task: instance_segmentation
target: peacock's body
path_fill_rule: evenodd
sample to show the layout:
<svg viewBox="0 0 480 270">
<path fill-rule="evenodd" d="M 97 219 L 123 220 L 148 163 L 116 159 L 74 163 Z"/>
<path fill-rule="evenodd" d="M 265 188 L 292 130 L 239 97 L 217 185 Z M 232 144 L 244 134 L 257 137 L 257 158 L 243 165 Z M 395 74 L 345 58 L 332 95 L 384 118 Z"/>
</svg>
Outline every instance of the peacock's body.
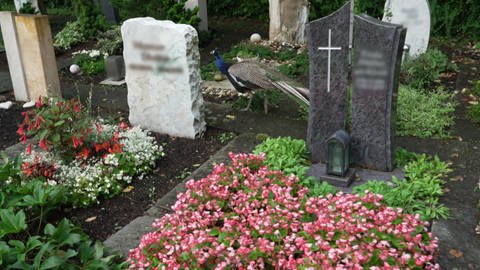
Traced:
<svg viewBox="0 0 480 270">
<path fill-rule="evenodd" d="M 215 63 L 217 67 L 229 80 L 237 91 L 251 95 L 246 110 L 251 106 L 252 96 L 253 92 L 260 89 L 271 90 L 277 89 L 296 99 L 298 101 L 309 106 L 309 90 L 300 86 L 300 85 L 279 72 L 268 67 L 260 63 L 253 61 L 245 61 L 230 65 L 223 60 L 218 51 L 214 50 L 212 53 L 215 57 Z M 268 100 L 265 98 L 264 108 L 266 114 L 268 111 Z"/>
</svg>

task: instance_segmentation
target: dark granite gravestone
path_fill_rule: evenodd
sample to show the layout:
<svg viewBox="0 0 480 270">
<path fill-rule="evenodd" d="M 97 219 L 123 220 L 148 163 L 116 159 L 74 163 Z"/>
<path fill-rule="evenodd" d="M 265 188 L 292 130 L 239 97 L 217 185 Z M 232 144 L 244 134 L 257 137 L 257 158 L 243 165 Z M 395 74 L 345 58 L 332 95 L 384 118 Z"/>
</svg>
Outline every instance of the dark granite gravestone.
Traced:
<svg viewBox="0 0 480 270">
<path fill-rule="evenodd" d="M 93 0 L 98 4 L 99 4 L 107 21 L 115 23 L 117 23 L 119 22 L 119 18 L 118 13 L 111 3 L 110 0 Z"/>
<path fill-rule="evenodd" d="M 384 171 L 392 171 L 394 167 L 394 137 L 393 116 L 398 88 L 398 79 L 406 31 L 402 26 L 383 22 L 363 14 L 355 17 L 353 73 L 352 114 L 351 124 L 352 152 L 353 159 L 356 164 L 366 168 Z"/>
<path fill-rule="evenodd" d="M 307 138 L 307 143 L 311 156 L 313 162 L 326 161 L 326 140 L 335 132 L 340 129 L 344 129 L 347 110 L 348 69 L 349 49 L 349 37 L 350 29 L 349 25 L 351 18 L 351 2 L 348 2 L 336 12 L 326 17 L 311 22 L 307 27 L 309 60 L 310 64 L 310 105 Z"/>
</svg>

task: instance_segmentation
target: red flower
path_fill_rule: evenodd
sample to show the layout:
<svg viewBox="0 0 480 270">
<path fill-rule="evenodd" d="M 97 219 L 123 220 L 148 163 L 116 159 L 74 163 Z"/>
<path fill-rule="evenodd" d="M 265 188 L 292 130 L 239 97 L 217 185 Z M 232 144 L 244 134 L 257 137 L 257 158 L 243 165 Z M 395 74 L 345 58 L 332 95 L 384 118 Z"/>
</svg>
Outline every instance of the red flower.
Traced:
<svg viewBox="0 0 480 270">
<path fill-rule="evenodd" d="M 97 133 L 100 135 L 101 134 L 103 129 L 102 126 L 97 123 L 94 125 L 96 125 Z"/>
<path fill-rule="evenodd" d="M 111 147 L 113 148 L 109 148 L 109 152 L 112 153 L 122 153 L 121 145 L 117 143 L 116 143 Z"/>
<path fill-rule="evenodd" d="M 24 124 L 20 125 L 19 126 L 19 127 L 16 133 L 20 135 L 24 135 Z"/>
<path fill-rule="evenodd" d="M 46 143 L 46 139 L 42 139 L 39 143 L 39 145 L 42 149 L 47 150 L 48 150 L 47 144 Z"/>
<path fill-rule="evenodd" d="M 31 153 L 31 144 L 29 144 L 26 149 L 26 152 L 29 156 Z"/>
<path fill-rule="evenodd" d="M 87 159 L 90 153 L 90 150 L 86 149 L 88 148 L 83 147 L 82 151 L 79 154 L 80 157 L 84 159 Z"/>
<path fill-rule="evenodd" d="M 80 110 L 80 105 L 79 107 L 78 103 L 75 103 L 73 106 L 73 110 L 77 113 L 78 113 L 82 110 Z"/>
<path fill-rule="evenodd" d="M 22 135 L 19 140 L 23 143 L 26 143 L 27 139 L 26 135 Z"/>
<path fill-rule="evenodd" d="M 126 123 L 122 122 L 121 122 L 119 126 L 120 128 L 124 130 L 128 128 L 128 125 Z"/>
<path fill-rule="evenodd" d="M 103 149 L 103 146 L 101 144 L 95 143 L 95 151 L 98 152 Z"/>
<path fill-rule="evenodd" d="M 80 145 L 83 145 L 83 142 L 75 137 L 76 136 L 72 136 L 72 140 L 74 148 L 76 148 Z"/>
<path fill-rule="evenodd" d="M 114 141 L 118 141 L 119 133 L 117 130 L 114 135 L 113 141 L 114 139 Z"/>
<path fill-rule="evenodd" d="M 28 178 L 33 172 L 32 168 L 30 166 L 27 162 L 24 162 L 22 165 L 22 169 L 25 173 Z"/>
<path fill-rule="evenodd" d="M 35 104 L 36 107 L 38 108 L 42 107 L 43 103 L 42 105 L 42 97 L 39 97 Z"/>
<path fill-rule="evenodd" d="M 23 112 L 20 114 L 24 115 L 25 119 L 24 117 L 24 122 L 27 123 L 29 123 L 29 113 L 27 112 Z"/>
</svg>

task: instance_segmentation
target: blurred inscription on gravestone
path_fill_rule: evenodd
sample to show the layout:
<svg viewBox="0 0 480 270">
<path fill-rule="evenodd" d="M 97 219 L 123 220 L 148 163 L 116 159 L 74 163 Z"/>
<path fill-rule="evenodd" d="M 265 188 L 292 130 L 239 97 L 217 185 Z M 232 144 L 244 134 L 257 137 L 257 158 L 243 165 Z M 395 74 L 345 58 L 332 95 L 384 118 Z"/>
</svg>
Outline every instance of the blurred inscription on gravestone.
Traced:
<svg viewBox="0 0 480 270">
<path fill-rule="evenodd" d="M 126 70 L 125 78 L 128 90 L 129 118 L 131 123 L 156 132 L 182 137 L 193 138 L 205 132 L 205 124 L 203 112 L 203 100 L 200 87 L 201 80 L 199 71 L 200 65 L 200 55 L 198 49 L 198 36 L 196 30 L 189 25 L 181 24 L 176 24 L 170 21 L 161 21 L 150 18 L 134 18 L 124 22 L 121 29 L 124 46 L 124 58 Z"/>
<path fill-rule="evenodd" d="M 326 140 L 334 133 L 338 130 L 344 128 L 347 110 L 348 69 L 350 16 L 351 4 L 352 3 L 348 2 L 336 12 L 326 17 L 313 21 L 307 26 L 308 44 L 310 68 L 310 104 L 307 137 L 307 143 L 313 162 L 326 161 Z"/>
<path fill-rule="evenodd" d="M 393 117 L 398 86 L 398 78 L 406 31 L 402 26 L 383 22 L 363 14 L 355 17 L 354 47 L 352 110 L 351 128 L 352 146 L 352 156 L 356 163 L 368 168 L 391 172 L 394 168 L 394 136 Z"/>
<path fill-rule="evenodd" d="M 409 46 L 409 55 L 412 57 L 416 57 L 426 51 L 428 46 L 430 33 L 431 19 L 429 4 L 427 0 L 387 0 L 385 4 L 383 21 L 396 24 L 399 24 L 408 29 L 405 40 L 405 44 Z"/>
</svg>

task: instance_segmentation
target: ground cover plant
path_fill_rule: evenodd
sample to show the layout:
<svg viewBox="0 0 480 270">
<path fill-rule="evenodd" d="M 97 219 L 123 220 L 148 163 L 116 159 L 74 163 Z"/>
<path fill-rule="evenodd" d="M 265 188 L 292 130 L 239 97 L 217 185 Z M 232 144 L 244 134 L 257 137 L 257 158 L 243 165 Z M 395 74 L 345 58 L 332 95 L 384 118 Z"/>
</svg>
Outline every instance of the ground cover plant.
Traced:
<svg viewBox="0 0 480 270">
<path fill-rule="evenodd" d="M 28 145 L 26 151 L 23 155 L 22 176 L 23 181 L 28 182 L 31 178 L 42 177 L 50 185 L 60 185 L 66 188 L 68 194 L 69 202 L 75 206 L 87 206 L 93 203 L 97 203 L 100 197 L 110 197 L 117 194 L 136 177 L 141 179 L 152 170 L 156 162 L 163 154 L 163 148 L 155 143 L 155 139 L 139 128 L 129 128 L 123 123 L 119 125 L 110 125 L 96 121 L 90 115 L 88 109 L 75 99 L 71 100 L 40 98 L 37 102 L 34 112 L 24 112 L 25 118 L 17 132 L 25 143 L 28 137 L 32 135 L 37 142 L 41 151 L 32 150 L 32 146 Z"/>
<path fill-rule="evenodd" d="M 472 90 L 472 94 L 476 100 L 472 101 L 470 105 L 468 107 L 468 114 L 471 120 L 477 123 L 480 123 L 480 103 L 479 105 L 478 101 L 480 98 L 480 80 L 474 83 Z"/>
<path fill-rule="evenodd" d="M 85 72 L 89 75 L 95 75 L 101 73 L 105 71 L 105 59 L 109 55 L 105 52 L 103 53 L 98 50 L 93 49 L 91 50 L 83 50 L 72 53 L 73 62 L 79 66 L 81 70 Z"/>
<path fill-rule="evenodd" d="M 399 88 L 395 117 L 395 130 L 397 135 L 402 136 L 414 136 L 422 138 L 436 137 L 443 138 L 451 137 L 449 129 L 455 122 L 454 113 L 457 103 L 454 98 L 454 94 L 448 92 L 443 88 L 438 88 L 433 91 L 427 91 L 416 89 L 410 86 L 400 85 Z"/>
<path fill-rule="evenodd" d="M 443 204 L 439 203 L 439 199 L 443 192 L 444 179 L 451 171 L 447 163 L 443 162 L 437 157 L 431 157 L 424 154 L 416 154 L 399 148 L 396 153 L 397 167 L 404 167 L 405 177 L 403 180 L 394 179 L 393 183 L 389 183 L 378 181 L 371 181 L 354 188 L 354 193 L 364 194 L 365 190 L 384 195 L 384 203 L 391 207 L 402 207 L 405 213 L 415 214 L 419 214 L 423 220 L 431 220 L 441 218 L 447 218 L 449 214 L 448 210 Z M 286 174 L 292 173 L 298 176 L 300 180 L 299 184 L 309 188 L 311 194 L 315 196 L 325 195 L 330 193 L 334 194 L 337 192 L 336 188 L 326 183 L 319 184 L 315 179 L 307 177 L 306 173 L 310 163 L 308 159 L 308 152 L 304 140 L 278 137 L 280 138 L 270 138 L 261 144 L 257 145 L 253 152 L 257 154 L 265 153 L 266 155 L 264 162 L 270 168 L 277 170 L 281 170 Z"/>
<path fill-rule="evenodd" d="M 0 168 L 0 268 L 5 269 L 118 269 L 126 269 L 126 264 L 122 260 L 120 256 L 107 254 L 107 251 L 100 242 L 94 242 L 67 219 L 63 219 L 56 224 L 48 223 L 50 214 L 67 202 L 67 194 L 65 188 L 59 185 L 49 185 L 41 178 L 32 179 L 27 183 L 22 182 L 20 175 L 22 164 L 18 156 L 15 160 L 4 159 L 4 163 Z"/>
<path fill-rule="evenodd" d="M 131 268 L 145 268 L 152 269 L 166 267 L 172 268 L 225 269 L 239 268 L 252 269 L 306 269 L 320 266 L 324 269 L 346 268 L 361 268 L 378 269 L 382 268 L 439 269 L 433 260 L 437 248 L 437 241 L 425 228 L 428 224 L 421 221 L 419 215 L 404 214 L 401 210 L 388 207 L 383 203 L 381 196 L 370 193 L 364 196 L 347 194 L 308 197 L 309 190 L 298 183 L 298 178 L 293 175 L 287 176 L 280 171 L 271 170 L 263 164 L 263 157 L 251 154 L 230 154 L 232 165 L 218 164 L 209 176 L 198 181 L 191 180 L 186 183 L 186 192 L 179 195 L 172 214 L 168 214 L 152 224 L 156 231 L 144 235 L 138 247 L 130 252 L 128 259 Z"/>
</svg>

